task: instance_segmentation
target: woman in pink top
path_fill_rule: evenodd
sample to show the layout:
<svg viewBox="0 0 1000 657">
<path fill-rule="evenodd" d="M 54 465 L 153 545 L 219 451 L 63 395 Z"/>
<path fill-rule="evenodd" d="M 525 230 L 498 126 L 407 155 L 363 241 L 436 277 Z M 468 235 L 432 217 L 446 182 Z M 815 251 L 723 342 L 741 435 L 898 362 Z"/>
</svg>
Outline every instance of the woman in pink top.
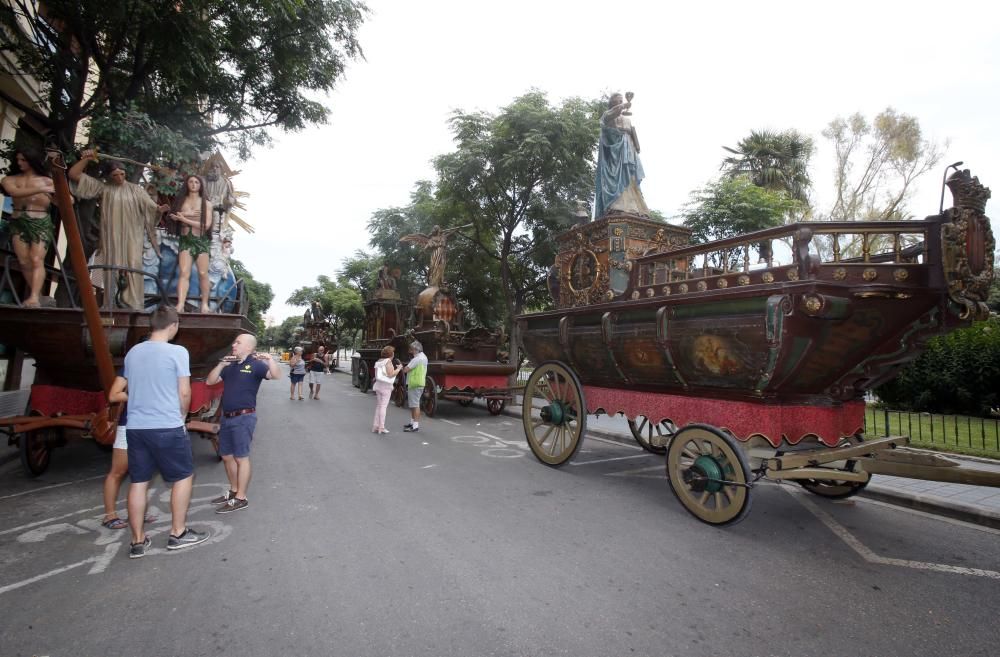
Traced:
<svg viewBox="0 0 1000 657">
<path fill-rule="evenodd" d="M 377 401 L 372 432 L 382 434 L 390 433 L 385 429 L 385 418 L 393 387 L 393 381 L 399 370 L 394 365 L 394 346 L 385 346 L 381 352 L 381 358 L 375 364 L 376 379 L 373 388 L 377 397 Z"/>
</svg>

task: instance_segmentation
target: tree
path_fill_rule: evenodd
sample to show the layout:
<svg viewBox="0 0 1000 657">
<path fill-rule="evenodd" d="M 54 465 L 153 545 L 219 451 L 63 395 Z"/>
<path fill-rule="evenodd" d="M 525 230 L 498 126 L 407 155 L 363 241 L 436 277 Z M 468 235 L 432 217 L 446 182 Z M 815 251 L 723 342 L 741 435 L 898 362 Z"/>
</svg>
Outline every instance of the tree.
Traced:
<svg viewBox="0 0 1000 657">
<path fill-rule="evenodd" d="M 683 214 L 685 226 L 692 229 L 692 243 L 701 243 L 735 236 L 782 225 L 786 215 L 800 208 L 802 203 L 792 198 L 785 191 L 774 191 L 755 185 L 747 175 L 733 178 L 722 178 L 710 183 L 703 189 L 693 193 Z"/>
<path fill-rule="evenodd" d="M 258 332 L 264 330 L 263 314 L 269 309 L 274 297 L 273 290 L 269 284 L 256 281 L 240 260 L 230 258 L 230 266 L 236 278 L 242 280 L 247 294 L 248 306 L 246 314 L 248 318 L 257 328 Z"/>
<path fill-rule="evenodd" d="M 267 128 L 294 130 L 327 121 L 329 109 L 309 95 L 331 91 L 349 59 L 363 56 L 356 34 L 368 11 L 366 5 L 354 0 L 184 0 L 121 0 L 111 3 L 100 0 L 13 0 L 0 4 L 0 24 L 5 36 L 0 49 L 12 56 L 18 70 L 2 70 L 8 74 L 30 74 L 43 85 L 49 110 L 24 105 L 0 90 L 0 97 L 22 111 L 48 132 L 47 138 L 66 151 L 71 150 L 78 123 L 83 119 L 132 110 L 144 113 L 154 123 L 179 132 L 202 144 L 227 136 L 245 157 L 252 145 L 268 142 Z M 160 153 L 134 153 L 142 160 Z"/>
<path fill-rule="evenodd" d="M 793 130 L 778 132 L 764 130 L 754 131 L 746 138 L 740 141 L 736 148 L 722 147 L 737 157 L 727 157 L 723 162 L 722 168 L 728 178 L 747 176 L 754 185 L 773 191 L 785 192 L 788 196 L 805 204 L 808 202 L 808 190 L 811 185 L 808 168 L 814 145 L 812 139 Z"/>
<path fill-rule="evenodd" d="M 429 234 L 435 225 L 445 228 L 457 225 L 456 213 L 449 210 L 447 202 L 437 198 L 434 185 L 427 180 L 416 183 L 409 206 L 381 209 L 373 214 L 368 226 L 372 236 L 370 243 L 379 253 L 363 263 L 367 270 L 367 283 L 374 287 L 378 271 L 383 264 L 401 273 L 396 287 L 404 298 L 414 298 L 428 285 L 429 271 L 429 259 L 425 251 L 419 247 L 398 241 L 405 235 L 418 233 Z M 497 262 L 486 256 L 475 242 L 466 238 L 462 232 L 448 239 L 448 268 L 445 274 L 446 281 L 466 310 L 466 319 L 469 324 L 493 325 L 501 321 L 504 314 L 502 298 L 494 293 L 496 281 L 499 277 Z M 363 264 L 345 261 L 345 269 Z"/>
<path fill-rule="evenodd" d="M 569 227 L 576 201 L 592 197 L 594 178 L 594 155 L 603 103 L 597 100 L 568 99 L 558 106 L 551 106 L 543 92 L 530 91 L 496 113 L 455 111 L 450 122 L 457 149 L 434 160 L 439 179 L 436 196 L 442 214 L 451 218 L 451 226 L 473 223 L 469 239 L 499 272 L 499 280 L 493 291 L 502 298 L 505 324 L 511 337 L 511 359 L 518 361 L 518 348 L 513 317 L 530 305 L 540 305 L 547 296 L 545 284 L 547 269 L 555 259 L 553 233 Z M 471 270 L 473 263 L 463 263 L 463 272 Z"/>
<path fill-rule="evenodd" d="M 365 318 L 361 294 L 351 287 L 342 285 L 326 276 L 321 275 L 317 279 L 317 285 L 296 289 L 286 301 L 290 306 L 308 306 L 314 301 L 320 302 L 326 319 L 330 322 L 330 335 L 339 342 L 352 342 L 357 333 L 363 328 Z"/>
<path fill-rule="evenodd" d="M 298 316 L 293 316 L 287 318 L 277 325 L 265 328 L 266 343 L 274 346 L 281 350 L 288 350 L 296 341 L 296 333 L 301 330 L 302 318 Z"/>
<path fill-rule="evenodd" d="M 894 220 L 912 218 L 906 204 L 916 179 L 937 165 L 943 153 L 937 144 L 924 140 L 917 119 L 889 108 L 878 114 L 870 124 L 859 112 L 846 119 L 839 117 L 830 122 L 822 134 L 833 143 L 836 157 L 835 180 L 836 199 L 828 216 L 834 220 Z"/>
</svg>

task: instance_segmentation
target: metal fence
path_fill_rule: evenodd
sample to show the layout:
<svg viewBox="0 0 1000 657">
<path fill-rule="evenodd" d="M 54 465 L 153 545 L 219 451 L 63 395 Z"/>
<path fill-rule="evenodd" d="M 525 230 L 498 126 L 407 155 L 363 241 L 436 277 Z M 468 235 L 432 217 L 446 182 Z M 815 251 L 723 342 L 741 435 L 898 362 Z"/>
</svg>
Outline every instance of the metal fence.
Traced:
<svg viewBox="0 0 1000 657">
<path fill-rule="evenodd" d="M 894 410 L 869 406 L 865 418 L 865 433 L 869 436 L 908 435 L 913 443 L 934 446 L 967 448 L 1000 454 L 1000 420 L 993 418 L 983 418 L 968 416 L 923 413 Z"/>
</svg>

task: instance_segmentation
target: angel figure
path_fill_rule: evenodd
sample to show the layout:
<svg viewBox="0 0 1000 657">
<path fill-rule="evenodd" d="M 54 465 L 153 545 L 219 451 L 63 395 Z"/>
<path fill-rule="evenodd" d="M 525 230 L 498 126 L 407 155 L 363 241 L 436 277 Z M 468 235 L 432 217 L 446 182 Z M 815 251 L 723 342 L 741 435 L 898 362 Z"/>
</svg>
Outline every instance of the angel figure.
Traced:
<svg viewBox="0 0 1000 657">
<path fill-rule="evenodd" d="M 443 287 L 447 257 L 446 253 L 447 237 L 457 231 L 472 226 L 473 224 L 466 225 L 446 230 L 442 230 L 439 225 L 435 225 L 430 235 L 425 235 L 421 233 L 407 235 L 400 238 L 400 243 L 407 242 L 421 245 L 423 249 L 431 251 L 429 274 L 429 286 L 434 287 Z"/>
</svg>

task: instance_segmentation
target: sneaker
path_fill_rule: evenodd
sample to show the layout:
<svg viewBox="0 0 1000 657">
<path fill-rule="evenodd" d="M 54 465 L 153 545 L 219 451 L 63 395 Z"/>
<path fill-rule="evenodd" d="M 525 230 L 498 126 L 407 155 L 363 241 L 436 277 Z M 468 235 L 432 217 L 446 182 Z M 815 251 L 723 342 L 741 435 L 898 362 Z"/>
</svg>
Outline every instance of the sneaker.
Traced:
<svg viewBox="0 0 1000 657">
<path fill-rule="evenodd" d="M 193 546 L 201 543 L 207 540 L 211 535 L 207 532 L 198 532 L 188 528 L 179 536 L 170 535 L 168 541 L 167 550 L 177 550 Z"/>
<path fill-rule="evenodd" d="M 224 495 L 218 497 L 211 500 L 210 503 L 216 505 L 222 504 L 226 504 L 229 500 L 235 498 L 236 492 L 229 489 Z"/>
<path fill-rule="evenodd" d="M 417 427 L 412 426 L 414 425 L 408 425 L 404 427 L 404 432 L 416 432 L 420 429 Z"/>
<path fill-rule="evenodd" d="M 404 430 L 408 430 L 412 429 L 412 422 L 410 423 L 406 423 L 408 424 L 404 425 Z"/>
<path fill-rule="evenodd" d="M 151 539 L 147 535 L 141 543 L 130 543 L 129 559 L 136 559 L 144 557 L 147 551 L 151 546 Z"/>
<path fill-rule="evenodd" d="M 216 513 L 228 513 L 247 508 L 249 505 L 248 499 L 240 499 L 234 497 L 216 510 Z"/>
</svg>

